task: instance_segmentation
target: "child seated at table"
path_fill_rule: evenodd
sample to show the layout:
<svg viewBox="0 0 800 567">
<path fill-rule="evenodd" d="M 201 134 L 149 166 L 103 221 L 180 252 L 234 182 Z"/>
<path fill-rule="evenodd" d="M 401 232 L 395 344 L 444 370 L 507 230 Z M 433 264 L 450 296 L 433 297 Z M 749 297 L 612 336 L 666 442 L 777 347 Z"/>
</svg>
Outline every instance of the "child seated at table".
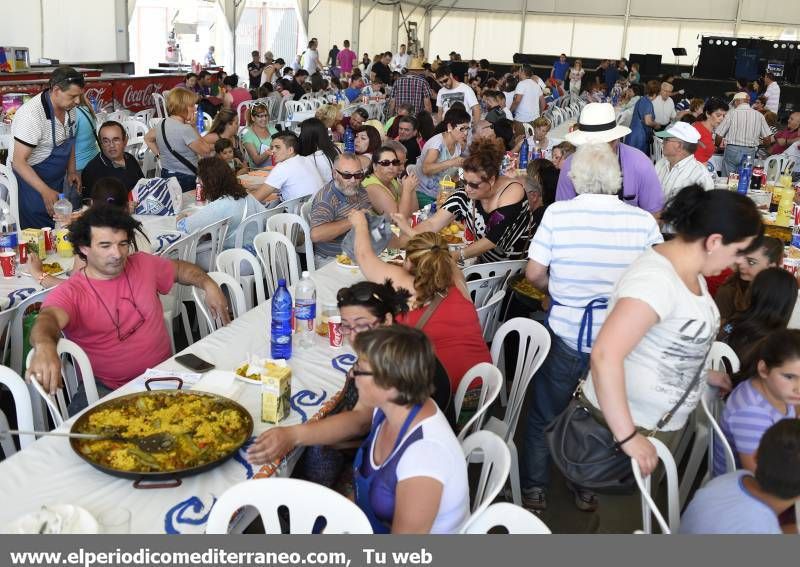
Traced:
<svg viewBox="0 0 800 567">
<path fill-rule="evenodd" d="M 780 330 L 772 333 L 760 342 L 750 363 L 746 363 L 742 374 L 750 377 L 735 388 L 729 397 L 721 416 L 720 425 L 734 453 L 737 463 L 737 468 L 756 471 L 756 450 L 765 431 L 776 422 L 788 418 L 797 418 L 797 406 L 800 402 L 800 330 Z M 715 443 L 714 474 L 725 473 L 725 462 L 723 450 L 720 443 Z"/>
<path fill-rule="evenodd" d="M 248 172 L 248 168 L 244 165 L 242 161 L 235 157 L 233 144 L 230 139 L 220 138 L 214 143 L 214 148 L 216 156 L 226 162 L 231 169 L 237 176 L 245 174 Z"/>
<path fill-rule="evenodd" d="M 800 477 L 797 473 L 800 468 L 800 419 L 784 419 L 771 426 L 764 434 L 758 446 L 755 475 L 747 470 L 738 470 L 715 478 L 697 492 L 682 516 L 679 532 L 685 534 L 713 534 L 796 533 L 797 525 L 780 525 L 778 516 L 787 511 L 800 499 Z"/>
</svg>

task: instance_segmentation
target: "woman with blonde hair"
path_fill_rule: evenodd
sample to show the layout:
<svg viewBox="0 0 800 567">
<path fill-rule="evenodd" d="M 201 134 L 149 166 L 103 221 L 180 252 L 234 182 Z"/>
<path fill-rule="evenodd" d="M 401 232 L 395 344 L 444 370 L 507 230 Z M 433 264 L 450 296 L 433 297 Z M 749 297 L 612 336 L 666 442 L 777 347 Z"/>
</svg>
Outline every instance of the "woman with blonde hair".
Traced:
<svg viewBox="0 0 800 567">
<path fill-rule="evenodd" d="M 355 230 L 355 262 L 369 281 L 381 283 L 390 278 L 395 289 L 406 289 L 409 293 L 409 311 L 398 315 L 396 319 L 399 323 L 420 328 L 432 342 L 435 352 L 448 374 L 453 392 L 455 392 L 462 377 L 471 367 L 480 362 L 491 362 L 491 358 L 483 336 L 479 321 L 461 272 L 449 253 L 448 245 L 441 235 L 433 232 L 425 232 L 417 235 L 407 242 L 406 257 L 403 266 L 388 264 L 380 260 L 373 250 L 367 221 L 363 212 L 355 210 L 348 217 Z"/>
<path fill-rule="evenodd" d="M 269 166 L 272 155 L 270 147 L 272 141 L 272 137 L 276 132 L 269 129 L 269 112 L 267 106 L 258 102 L 250 108 L 250 113 L 248 119 L 248 127 L 241 133 L 241 141 L 247 156 L 248 163 L 252 168 Z"/>
<path fill-rule="evenodd" d="M 513 151 L 519 153 L 523 140 L 527 139 L 530 156 L 530 160 L 541 158 L 551 160 L 554 146 L 554 141 L 547 136 L 551 128 L 551 123 L 545 116 L 539 116 L 531 123 L 534 131 L 532 136 L 520 139 Z"/>
<path fill-rule="evenodd" d="M 156 156 L 160 157 L 162 166 L 160 177 L 175 177 L 184 191 L 195 190 L 198 158 L 213 154 L 213 146 L 202 139 L 195 126 L 196 120 L 198 95 L 184 88 L 174 88 L 168 94 L 166 104 L 168 117 L 158 125 L 147 132 L 144 139 L 146 144 Z"/>
<path fill-rule="evenodd" d="M 576 59 L 573 64 L 568 73 L 569 79 L 569 94 L 576 96 L 580 96 L 582 79 L 585 73 L 583 68 L 581 59 Z"/>
<path fill-rule="evenodd" d="M 330 131 L 335 141 L 342 141 L 344 129 L 341 123 L 343 116 L 340 109 L 337 105 L 327 104 L 318 108 L 315 113 L 315 118 L 319 119 Z"/>
</svg>

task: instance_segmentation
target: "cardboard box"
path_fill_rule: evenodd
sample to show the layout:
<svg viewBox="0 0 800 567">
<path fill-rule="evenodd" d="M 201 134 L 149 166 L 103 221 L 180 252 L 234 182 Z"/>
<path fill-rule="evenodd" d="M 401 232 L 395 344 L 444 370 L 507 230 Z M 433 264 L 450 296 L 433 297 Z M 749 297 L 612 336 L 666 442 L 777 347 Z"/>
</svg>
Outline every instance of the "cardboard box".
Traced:
<svg viewBox="0 0 800 567">
<path fill-rule="evenodd" d="M 34 249 L 37 250 L 40 259 L 45 260 L 47 256 L 44 233 L 41 229 L 28 228 L 23 230 L 22 233 L 21 242 L 27 243 L 29 255 L 33 253 Z"/>
<path fill-rule="evenodd" d="M 262 393 L 262 422 L 276 424 L 287 417 L 290 411 L 291 381 L 291 370 L 287 365 L 269 361 L 265 365 L 266 373 L 261 373 Z"/>
</svg>

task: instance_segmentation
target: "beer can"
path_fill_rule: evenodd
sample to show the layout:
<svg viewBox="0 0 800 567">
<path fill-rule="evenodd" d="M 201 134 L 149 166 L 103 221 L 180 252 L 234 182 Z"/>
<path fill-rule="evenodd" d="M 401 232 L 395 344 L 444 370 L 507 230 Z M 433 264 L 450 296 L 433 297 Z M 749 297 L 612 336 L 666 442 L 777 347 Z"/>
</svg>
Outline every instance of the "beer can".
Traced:
<svg viewBox="0 0 800 567">
<path fill-rule="evenodd" d="M 42 228 L 42 232 L 44 236 L 45 250 L 47 254 L 53 253 L 55 250 L 55 245 L 53 237 L 53 232 L 52 228 L 48 227 Z"/>
<path fill-rule="evenodd" d="M 329 343 L 332 348 L 341 348 L 343 344 L 343 335 L 341 325 L 341 316 L 335 315 L 328 318 Z"/>
</svg>

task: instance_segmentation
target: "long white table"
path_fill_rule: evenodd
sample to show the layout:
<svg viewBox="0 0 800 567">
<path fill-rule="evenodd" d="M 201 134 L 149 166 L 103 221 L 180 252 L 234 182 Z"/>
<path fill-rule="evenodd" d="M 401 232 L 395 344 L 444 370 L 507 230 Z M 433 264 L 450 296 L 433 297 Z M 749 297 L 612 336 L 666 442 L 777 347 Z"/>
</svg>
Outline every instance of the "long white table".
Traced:
<svg viewBox="0 0 800 567">
<path fill-rule="evenodd" d="M 66 438 L 44 437 L 0 464 L 0 532 L 12 521 L 25 514 L 37 511 L 43 505 L 70 504 L 82 506 L 95 516 L 112 507 L 124 507 L 131 511 L 131 533 L 202 533 L 212 504 L 228 487 L 259 474 L 258 468 L 247 463 L 245 455 L 247 445 L 225 464 L 195 476 L 183 478 L 180 487 L 148 490 L 133 488 L 133 481 L 114 477 L 94 469 L 73 452 Z M 315 415 L 325 403 L 343 387 L 346 369 L 355 361 L 349 348 L 332 349 L 327 338 L 316 336 L 313 348 L 301 351 L 296 344 L 289 364 L 293 371 L 291 414 L 280 425 L 301 423 Z M 184 350 L 213 363 L 219 371 L 232 371 L 252 354 L 269 357 L 269 340 L 270 305 L 268 301 Z M 364 280 L 359 271 L 331 264 L 311 274 L 317 288 L 318 306 L 333 301 L 339 288 Z M 256 436 L 271 426 L 260 421 L 260 387 L 236 380 L 227 396 L 242 404 L 253 416 Z M 288 476 L 300 453 L 294 452 L 273 473 Z M 144 390 L 142 380 L 136 380 L 111 394 L 115 396 Z M 158 366 L 161 370 L 187 372 L 170 358 Z M 69 420 L 63 428 L 68 429 L 73 420 Z"/>
</svg>

